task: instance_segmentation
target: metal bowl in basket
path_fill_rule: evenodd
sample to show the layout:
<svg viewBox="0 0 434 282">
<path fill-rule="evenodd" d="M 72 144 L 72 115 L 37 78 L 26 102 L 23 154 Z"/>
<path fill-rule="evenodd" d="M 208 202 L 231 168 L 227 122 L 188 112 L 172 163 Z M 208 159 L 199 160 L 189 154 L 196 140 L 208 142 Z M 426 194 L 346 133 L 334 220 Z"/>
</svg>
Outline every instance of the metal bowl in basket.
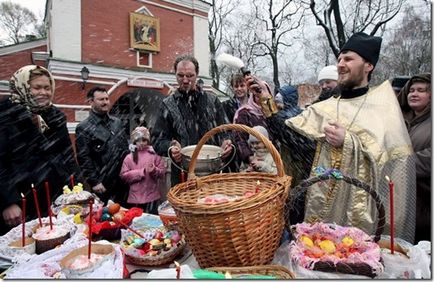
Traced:
<svg viewBox="0 0 434 282">
<path fill-rule="evenodd" d="M 204 145 L 201 149 L 198 157 L 196 162 L 195 173 L 198 175 L 208 175 L 219 171 L 224 168 L 222 158 L 221 159 L 222 150 L 220 147 L 212 145 Z M 191 161 L 193 153 L 197 145 L 191 145 L 185 147 L 181 149 L 182 160 L 181 161 L 181 168 L 172 159 L 172 163 L 181 170 L 187 171 Z M 169 158 L 170 157 L 170 153 L 168 153 Z"/>
</svg>

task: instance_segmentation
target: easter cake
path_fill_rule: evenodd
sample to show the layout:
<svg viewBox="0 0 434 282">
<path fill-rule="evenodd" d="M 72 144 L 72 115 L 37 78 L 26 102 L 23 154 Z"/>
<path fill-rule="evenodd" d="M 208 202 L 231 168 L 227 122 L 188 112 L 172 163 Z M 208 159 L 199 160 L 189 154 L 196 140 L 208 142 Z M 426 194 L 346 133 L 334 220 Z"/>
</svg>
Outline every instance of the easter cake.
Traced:
<svg viewBox="0 0 434 282">
<path fill-rule="evenodd" d="M 70 231 L 69 226 L 63 225 L 53 225 L 52 228 L 48 225 L 44 225 L 46 226 L 39 227 L 36 231 L 32 236 L 35 242 L 35 248 L 36 254 L 40 254 L 50 250 L 61 244 L 67 240 L 70 236 Z"/>
<path fill-rule="evenodd" d="M 304 223 L 293 225 L 293 231 L 295 239 L 290 246 L 290 256 L 292 261 L 298 265 L 306 269 L 330 272 L 335 272 L 368 276 L 372 278 L 378 275 L 384 271 L 380 248 L 368 234 L 358 228 L 352 227 L 344 227 L 334 224 L 316 223 L 312 224 Z"/>
<path fill-rule="evenodd" d="M 96 208 L 102 205 L 101 201 L 96 195 L 89 192 L 83 189 L 83 184 L 79 183 L 72 188 L 72 191 L 66 184 L 63 188 L 63 194 L 56 198 L 52 206 L 53 214 L 57 215 L 61 212 L 68 214 L 76 214 L 80 213 L 84 218 L 89 212 L 88 202 L 92 197 L 94 200 L 94 207 Z"/>
</svg>

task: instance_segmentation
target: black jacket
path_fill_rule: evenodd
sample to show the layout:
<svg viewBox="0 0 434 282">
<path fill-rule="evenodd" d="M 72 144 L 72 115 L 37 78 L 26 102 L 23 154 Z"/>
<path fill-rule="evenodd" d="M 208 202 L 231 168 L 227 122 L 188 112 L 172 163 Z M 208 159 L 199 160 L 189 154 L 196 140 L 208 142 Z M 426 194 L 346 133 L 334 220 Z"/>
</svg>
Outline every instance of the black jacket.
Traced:
<svg viewBox="0 0 434 282">
<path fill-rule="evenodd" d="M 114 195 L 114 190 L 119 182 L 119 174 L 124 157 L 128 154 L 128 142 L 126 133 L 123 125 L 120 119 L 107 115 L 97 115 L 94 111 L 90 111 L 89 117 L 77 125 L 76 132 L 76 140 L 77 158 L 85 181 L 92 187 L 100 183 L 104 185 L 108 192 L 109 196 Z"/>
<path fill-rule="evenodd" d="M 52 106 L 40 113 L 41 116 L 47 124 L 49 128 L 43 133 L 48 142 L 46 150 L 50 154 L 52 154 L 57 165 L 58 174 L 63 176 L 63 182 L 68 183 L 69 176 L 74 175 L 75 182 L 82 182 L 80 175 L 80 171 L 75 156 L 67 127 L 66 115 L 56 107 Z M 62 191 L 61 186 L 59 191 Z"/>
<path fill-rule="evenodd" d="M 239 107 L 239 105 L 235 97 L 233 97 L 227 100 L 222 103 L 223 108 L 227 116 L 230 123 L 233 123 L 234 121 L 234 117 L 235 113 Z"/>
<path fill-rule="evenodd" d="M 35 218 L 36 214 L 34 198 L 31 192 L 31 183 L 35 186 L 42 215 L 46 215 L 48 204 L 47 206 L 46 197 L 44 186 L 46 180 L 50 185 L 51 200 L 53 200 L 64 185 L 68 183 L 68 175 L 60 172 L 66 170 L 64 163 L 59 162 L 61 158 L 57 155 L 58 151 L 53 148 L 53 142 L 46 138 L 35 125 L 32 120 L 32 115 L 26 108 L 21 105 L 12 103 L 10 100 L 0 102 L 0 197 L 1 211 L 13 204 L 20 205 L 21 199 L 20 193 L 23 193 L 27 199 L 27 215 L 29 219 Z M 51 129 L 54 134 L 55 127 Z"/>
<path fill-rule="evenodd" d="M 201 137 L 208 131 L 222 124 L 227 124 L 228 122 L 226 115 L 220 102 L 216 96 L 205 92 L 196 92 L 192 95 L 192 99 L 189 103 L 189 94 L 177 92 L 164 99 L 160 105 L 160 109 L 154 126 L 151 133 L 151 142 L 158 155 L 167 156 L 168 149 L 172 140 L 177 140 L 183 147 L 197 144 Z M 179 177 L 180 171 L 172 166 L 171 180 L 173 186 L 179 182 Z M 224 135 L 215 135 L 209 143 L 220 146 L 224 138 L 228 138 L 228 134 Z"/>
</svg>

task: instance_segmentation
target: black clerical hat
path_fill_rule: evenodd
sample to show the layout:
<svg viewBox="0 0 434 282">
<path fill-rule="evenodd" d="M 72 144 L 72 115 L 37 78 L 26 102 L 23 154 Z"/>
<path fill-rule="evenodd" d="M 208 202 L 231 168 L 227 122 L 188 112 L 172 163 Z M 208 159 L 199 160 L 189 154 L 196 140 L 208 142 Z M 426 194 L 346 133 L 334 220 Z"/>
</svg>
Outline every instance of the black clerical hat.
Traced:
<svg viewBox="0 0 434 282">
<path fill-rule="evenodd" d="M 375 67 L 376 63 L 378 62 L 381 45 L 382 39 L 381 37 L 371 36 L 366 34 L 362 32 L 359 32 L 352 35 L 340 50 L 340 53 L 347 50 L 354 51 L 362 57 L 369 62 Z"/>
</svg>

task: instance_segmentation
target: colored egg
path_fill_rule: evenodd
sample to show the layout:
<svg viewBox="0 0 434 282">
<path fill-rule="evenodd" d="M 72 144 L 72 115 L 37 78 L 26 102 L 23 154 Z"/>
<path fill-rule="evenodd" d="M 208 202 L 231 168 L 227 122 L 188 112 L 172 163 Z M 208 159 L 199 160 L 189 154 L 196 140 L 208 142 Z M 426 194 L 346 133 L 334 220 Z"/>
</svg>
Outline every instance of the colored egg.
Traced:
<svg viewBox="0 0 434 282">
<path fill-rule="evenodd" d="M 132 245 L 137 248 L 139 248 L 146 242 L 141 238 L 135 238 L 133 241 Z"/>
<path fill-rule="evenodd" d="M 125 212 L 121 211 L 118 212 L 113 215 L 114 222 L 115 221 L 122 221 L 125 216 Z"/>
<path fill-rule="evenodd" d="M 148 242 L 152 245 L 155 245 L 160 243 L 160 240 L 156 239 L 153 239 Z"/>
<path fill-rule="evenodd" d="M 103 213 L 101 217 L 101 221 L 107 221 L 111 220 L 111 215 L 107 213 Z"/>
<path fill-rule="evenodd" d="M 179 242 L 181 239 L 181 235 L 180 237 L 179 233 L 174 233 L 171 238 L 171 240 L 175 243 Z"/>
<path fill-rule="evenodd" d="M 104 207 L 102 211 L 103 215 L 105 213 L 108 213 L 108 207 Z"/>
<path fill-rule="evenodd" d="M 117 203 L 115 203 L 111 205 L 108 208 L 108 212 L 112 215 L 113 215 L 119 211 L 120 209 L 120 205 Z"/>
</svg>

